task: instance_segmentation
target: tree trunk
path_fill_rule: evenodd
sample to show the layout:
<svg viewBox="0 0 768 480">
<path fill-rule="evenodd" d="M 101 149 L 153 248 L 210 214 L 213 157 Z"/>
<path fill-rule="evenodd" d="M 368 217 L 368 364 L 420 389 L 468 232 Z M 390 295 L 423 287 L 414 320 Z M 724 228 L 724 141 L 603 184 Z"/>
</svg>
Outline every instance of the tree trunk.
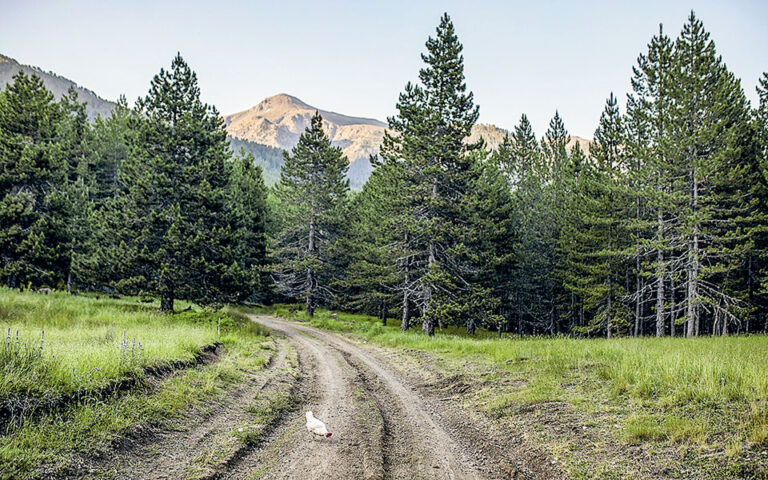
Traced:
<svg viewBox="0 0 768 480">
<path fill-rule="evenodd" d="M 609 340 L 612 336 L 612 320 L 613 316 L 612 305 L 612 281 L 610 276 L 608 280 L 609 288 L 608 301 L 607 308 L 608 312 L 606 328 L 607 332 L 607 337 Z"/>
<path fill-rule="evenodd" d="M 641 300 L 641 293 L 642 289 L 640 276 L 639 272 L 640 266 L 639 254 L 636 258 L 636 276 L 635 280 L 636 288 L 635 316 L 634 337 L 640 337 L 641 310 L 642 303 Z"/>
<path fill-rule="evenodd" d="M 657 247 L 657 268 L 656 305 L 656 337 L 663 337 L 665 328 L 664 310 L 665 296 L 664 286 L 665 276 L 665 268 L 663 263 L 664 259 L 663 251 L 661 247 Z M 663 233 L 663 213 L 661 209 L 657 210 L 657 232 L 658 240 L 660 243 Z M 671 333 L 674 337 L 674 332 Z"/>
<path fill-rule="evenodd" d="M 690 244 L 688 277 L 687 326 L 687 337 L 692 337 L 698 335 L 699 325 L 698 296 L 699 255 L 699 238 L 698 225 L 694 225 L 692 238 Z M 692 187 L 691 198 L 691 209 L 693 217 L 697 214 L 698 200 L 698 192 L 697 171 L 695 162 L 692 167 L 691 176 Z M 696 161 L 692 153 L 690 156 L 692 162 Z"/>
<path fill-rule="evenodd" d="M 634 336 L 637 337 L 640 335 L 640 324 L 641 304 L 641 294 L 642 290 L 641 279 L 640 240 L 639 226 L 641 217 L 640 208 L 641 201 L 639 195 L 635 195 L 636 216 L 635 242 L 635 283 L 636 289 L 635 294 L 636 298 L 635 313 L 635 323 Z"/>
<path fill-rule="evenodd" d="M 166 313 L 173 313 L 174 307 L 174 296 L 173 287 L 166 285 L 161 292 L 161 312 Z"/>
<path fill-rule="evenodd" d="M 72 275 L 71 268 L 68 272 L 67 278 L 67 282 L 66 287 L 68 296 L 70 294 L 71 294 L 72 279 Z"/>
<path fill-rule="evenodd" d="M 688 270 L 687 301 L 687 323 L 686 336 L 690 338 L 697 334 L 698 314 L 697 303 L 697 286 L 698 266 L 696 261 L 692 258 L 696 256 L 695 252 L 696 248 L 695 245 L 692 249 L 691 260 L 691 264 Z"/>
<path fill-rule="evenodd" d="M 403 297 L 402 311 L 401 326 L 401 331 L 407 331 L 410 326 L 410 315 L 408 295 L 407 292 L 404 292 Z"/>
<path fill-rule="evenodd" d="M 404 279 L 402 305 L 401 330 L 403 332 L 408 330 L 410 326 L 410 309 L 408 292 L 410 279 L 410 273 L 409 269 L 410 265 L 410 258 L 406 258 L 404 266 Z M 404 235 L 404 246 L 407 246 L 408 240 L 408 235 L 407 231 Z"/>
<path fill-rule="evenodd" d="M 748 303 L 755 306 L 754 291 L 752 279 L 752 272 L 753 268 L 752 255 L 750 254 L 748 258 L 747 279 Z M 745 320 L 745 333 L 748 334 L 750 333 L 750 323 L 751 319 L 755 312 L 754 310 L 748 313 Z"/>
<path fill-rule="evenodd" d="M 424 333 L 428 335 L 429 336 L 434 336 L 435 330 L 435 326 L 434 321 L 430 319 L 428 315 L 425 315 L 422 328 L 423 328 Z"/>
<path fill-rule="evenodd" d="M 425 288 L 425 296 L 424 301 L 425 303 L 423 319 L 423 330 L 427 335 L 432 336 L 434 335 L 435 327 L 435 322 L 431 315 L 431 311 L 430 307 L 432 292 L 432 286 L 428 284 Z M 430 241 L 429 246 L 428 272 L 431 272 L 432 267 L 436 260 L 434 243 Z"/>
<path fill-rule="evenodd" d="M 305 303 L 305 311 L 307 316 L 312 317 L 314 316 L 315 306 L 311 295 L 307 295 Z"/>
<path fill-rule="evenodd" d="M 670 336 L 675 338 L 676 332 L 676 324 L 675 326 L 677 311 L 674 306 L 675 304 L 675 293 L 676 287 L 673 280 L 671 280 L 670 291 L 670 299 L 671 297 L 670 305 L 672 306 L 670 310 Z"/>
<path fill-rule="evenodd" d="M 434 319 L 432 318 L 430 305 L 431 304 L 432 286 L 429 284 L 425 286 L 424 306 L 423 325 L 423 330 L 427 335 L 432 336 L 434 335 L 435 325 Z M 427 272 L 431 273 L 433 266 L 436 262 L 436 248 L 433 239 L 430 239 L 428 247 L 428 259 Z M 434 200 L 438 195 L 437 181 L 433 179 L 431 197 Z"/>
</svg>

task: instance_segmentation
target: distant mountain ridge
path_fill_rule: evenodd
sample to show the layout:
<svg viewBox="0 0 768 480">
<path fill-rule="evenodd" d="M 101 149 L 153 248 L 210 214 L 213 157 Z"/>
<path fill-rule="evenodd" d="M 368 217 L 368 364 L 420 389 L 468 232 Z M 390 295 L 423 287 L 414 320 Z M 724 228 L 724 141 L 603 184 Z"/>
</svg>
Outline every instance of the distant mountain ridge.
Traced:
<svg viewBox="0 0 768 480">
<path fill-rule="evenodd" d="M 21 64 L 13 58 L 0 54 L 0 90 L 5 89 L 6 85 L 13 81 L 13 76 L 22 71 L 28 75 L 35 74 L 41 78 L 46 88 L 52 92 L 57 100 L 67 93 L 70 87 L 74 87 L 78 94 L 78 98 L 80 102 L 86 102 L 86 113 L 91 121 L 99 114 L 103 117 L 109 116 L 116 104 L 113 102 L 103 99 L 94 92 L 52 72 L 48 72 L 44 71 L 38 67 Z"/>
<path fill-rule="evenodd" d="M 359 188 L 365 183 L 372 169 L 369 160 L 369 156 L 378 154 L 387 125 L 383 122 L 375 119 L 349 116 L 317 108 L 291 95 L 283 93 L 267 98 L 250 109 L 224 116 L 226 127 L 230 137 L 237 140 L 240 146 L 246 147 L 248 142 L 285 150 L 289 150 L 295 146 L 316 111 L 323 117 L 325 130 L 334 145 L 342 149 L 350 162 L 350 182 L 353 188 Z M 471 135 L 468 141 L 473 142 L 483 138 L 488 150 L 496 150 L 510 132 L 497 126 L 489 124 L 478 124 L 473 127 Z M 568 146 L 570 150 L 577 142 L 585 152 L 589 152 L 589 141 L 580 137 L 572 136 Z M 265 175 L 275 178 L 274 174 L 268 175 L 268 167 L 265 167 Z"/>
<path fill-rule="evenodd" d="M 232 149 L 236 153 L 242 150 L 253 155 L 256 163 L 262 167 L 267 183 L 272 184 L 278 181 L 283 160 L 282 151 L 289 150 L 295 146 L 316 110 L 323 116 L 325 130 L 334 145 L 340 148 L 350 161 L 349 176 L 352 188 L 359 189 L 367 180 L 372 170 L 368 157 L 378 154 L 387 125 L 382 121 L 371 118 L 350 116 L 331 111 L 316 108 L 289 94 L 282 93 L 267 98 L 253 107 L 243 111 L 223 116 Z M 89 119 L 93 120 L 97 115 L 108 116 L 116 104 L 100 97 L 94 92 L 52 72 L 47 72 L 38 67 L 21 64 L 13 58 L 0 54 L 0 90 L 4 89 L 18 71 L 38 75 L 58 100 L 73 86 L 77 92 L 79 101 L 86 102 L 86 109 Z M 473 127 L 469 142 L 483 138 L 489 150 L 497 149 L 509 131 L 491 124 L 478 124 Z M 589 151 L 589 140 L 572 135 L 569 150 L 578 143 L 585 152 Z"/>
<path fill-rule="evenodd" d="M 317 110 L 323 118 L 324 129 L 334 146 L 340 147 L 352 165 L 350 169 L 355 175 L 349 174 L 352 187 L 359 188 L 365 181 L 372 170 L 368 160 L 370 156 L 377 154 L 383 138 L 386 124 L 376 119 L 349 116 L 311 106 L 296 97 L 286 94 L 280 94 L 267 98 L 250 109 L 223 117 L 230 137 L 286 150 L 290 150 L 297 144 L 300 136 L 310 124 L 311 118 Z"/>
</svg>

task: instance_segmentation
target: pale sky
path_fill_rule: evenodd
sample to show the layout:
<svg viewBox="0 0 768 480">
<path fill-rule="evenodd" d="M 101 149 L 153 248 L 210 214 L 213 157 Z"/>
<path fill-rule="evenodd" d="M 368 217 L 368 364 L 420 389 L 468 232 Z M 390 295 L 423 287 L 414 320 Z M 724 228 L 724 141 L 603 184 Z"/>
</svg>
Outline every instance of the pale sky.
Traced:
<svg viewBox="0 0 768 480">
<path fill-rule="evenodd" d="M 466 81 L 480 107 L 480 121 L 511 129 L 526 112 L 540 138 L 554 112 L 558 108 L 571 134 L 591 138 L 607 96 L 613 90 L 622 100 L 630 86 L 631 69 L 661 22 L 672 37 L 677 36 L 691 9 L 702 19 L 729 68 L 740 78 L 750 100 L 756 101 L 755 86 L 761 73 L 768 69 L 768 1 L 577 1 L 378 1 L 130 1 L 28 1 L 0 0 L 0 52 L 21 62 L 58 73 L 112 101 L 123 92 L 131 102 L 147 92 L 150 80 L 179 50 L 198 75 L 204 101 L 214 104 L 224 115 L 247 109 L 271 94 L 289 93 L 316 107 L 347 114 L 382 119 L 393 113 L 398 95 L 408 80 L 416 80 L 425 41 L 433 33 L 443 11 L 450 13 L 464 47 Z"/>
</svg>

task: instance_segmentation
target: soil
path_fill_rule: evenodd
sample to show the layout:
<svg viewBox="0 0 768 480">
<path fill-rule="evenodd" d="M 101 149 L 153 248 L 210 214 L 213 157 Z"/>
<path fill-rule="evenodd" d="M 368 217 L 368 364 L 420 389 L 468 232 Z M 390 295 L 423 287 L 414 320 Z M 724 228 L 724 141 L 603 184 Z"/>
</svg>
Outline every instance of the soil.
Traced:
<svg viewBox="0 0 768 480">
<path fill-rule="evenodd" d="M 212 405 L 208 412 L 186 419 L 179 431 L 152 434 L 116 452 L 116 459 L 101 464 L 97 470 L 100 478 L 108 471 L 118 478 L 155 479 L 200 478 L 243 479 L 475 479 L 565 479 L 561 470 L 542 452 L 526 444 L 525 439 L 464 410 L 457 402 L 448 402 L 438 397 L 445 387 L 428 389 L 407 378 L 389 365 L 386 355 L 363 344 L 356 344 L 338 335 L 268 316 L 252 316 L 253 320 L 281 335 L 277 352 L 268 369 L 255 375 L 220 405 Z M 244 408 L 256 399 L 268 397 L 278 391 L 289 391 L 298 408 L 287 409 L 262 429 L 258 441 L 238 444 L 218 454 L 212 446 L 220 443 L 220 438 L 232 438 L 232 429 L 247 423 L 252 415 Z M 333 435 L 329 438 L 317 438 L 306 431 L 304 413 L 309 410 L 326 423 Z M 292 348 L 297 352 L 298 374 L 286 374 L 286 353 Z M 458 395 L 465 384 L 451 382 Z"/>
</svg>

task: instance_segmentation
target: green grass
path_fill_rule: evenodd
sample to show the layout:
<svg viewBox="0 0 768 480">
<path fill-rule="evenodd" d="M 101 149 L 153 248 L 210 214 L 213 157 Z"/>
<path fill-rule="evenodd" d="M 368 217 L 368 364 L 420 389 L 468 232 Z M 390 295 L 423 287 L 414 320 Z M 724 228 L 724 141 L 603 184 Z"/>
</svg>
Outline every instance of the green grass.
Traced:
<svg viewBox="0 0 768 480">
<path fill-rule="evenodd" d="M 391 324 L 385 327 L 372 317 L 319 310 L 309 323 L 315 327 L 341 332 L 354 333 L 383 345 L 406 349 L 418 349 L 456 358 L 480 358 L 492 363 L 505 365 L 507 370 L 524 372 L 559 379 L 575 370 L 605 382 L 611 395 L 640 402 L 652 400 L 663 405 L 685 405 L 716 406 L 735 401 L 746 402 L 764 401 L 768 395 L 768 337 L 762 335 L 749 337 L 651 338 L 584 339 L 538 337 L 497 339 L 493 335 L 463 336 L 441 332 L 429 339 L 416 328 L 404 333 Z M 303 313 L 289 313 L 277 306 L 274 313 L 302 321 L 308 320 Z M 548 388 L 548 382 L 543 382 L 530 388 Z"/>
<path fill-rule="evenodd" d="M 156 303 L 148 304 L 127 297 L 119 300 L 54 293 L 48 296 L 0 289 L 0 325 L 4 330 L 0 359 L 0 400 L 18 397 L 41 400 L 71 392 L 94 391 L 111 380 L 132 377 L 139 380 L 134 388 L 123 394 L 103 398 L 87 395 L 75 404 L 30 418 L 24 422 L 8 423 L 0 432 L 0 478 L 28 478 L 45 477 L 51 472 L 67 477 L 72 459 L 81 454 L 92 456 L 95 452 L 106 451 L 114 441 L 149 427 L 167 426 L 192 408 L 205 410 L 213 399 L 226 393 L 227 387 L 243 380 L 246 371 L 261 367 L 274 346 L 265 329 L 228 311 L 214 312 L 197 309 L 171 315 L 159 314 Z M 223 342 L 224 352 L 217 362 L 184 369 L 162 379 L 151 381 L 144 369 L 194 359 L 201 347 L 215 342 Z M 141 356 L 133 345 L 133 337 L 142 343 Z M 41 349 L 40 336 L 44 329 L 45 334 Z M 129 346 L 123 344 L 123 331 Z M 8 327 L 12 338 L 6 339 Z M 19 330 L 19 343 L 14 333 Z"/>
<path fill-rule="evenodd" d="M 0 292 L 0 373 L 0 401 L 10 396 L 26 395 L 31 396 L 53 395 L 98 387 L 110 380 L 141 374 L 142 367 L 157 366 L 172 360 L 192 360 L 202 346 L 211 344 L 219 340 L 216 328 L 209 319 L 194 321 L 188 318 L 192 312 L 178 315 L 161 315 L 154 307 L 125 300 L 98 300 L 94 298 L 71 296 L 61 293 L 46 295 L 20 292 L 2 288 Z"/>
<path fill-rule="evenodd" d="M 524 417 L 533 419 L 527 427 L 538 430 L 536 415 L 561 415 L 548 410 L 550 405 L 566 404 L 568 415 L 557 420 L 579 428 L 605 429 L 604 441 L 626 446 L 643 445 L 648 449 L 665 448 L 705 452 L 715 465 L 723 454 L 739 461 L 750 455 L 762 455 L 768 447 L 768 337 L 763 335 L 742 337 L 576 339 L 563 337 L 496 338 L 495 332 L 480 332 L 474 338 L 453 329 L 440 331 L 432 338 L 423 335 L 418 327 L 406 333 L 400 332 L 397 322 L 390 320 L 386 327 L 373 317 L 320 310 L 311 320 L 297 306 L 277 305 L 260 311 L 310 323 L 314 327 L 350 334 L 371 343 L 403 351 L 399 357 L 404 364 L 420 362 L 410 351 L 423 351 L 429 355 L 429 367 L 446 377 L 460 375 L 464 381 L 475 385 L 464 401 L 496 418 L 523 422 Z M 563 437 L 563 449 L 574 439 Z M 763 458 L 763 468 L 768 468 L 768 458 Z M 559 434 L 549 432 L 550 440 Z"/>
</svg>

